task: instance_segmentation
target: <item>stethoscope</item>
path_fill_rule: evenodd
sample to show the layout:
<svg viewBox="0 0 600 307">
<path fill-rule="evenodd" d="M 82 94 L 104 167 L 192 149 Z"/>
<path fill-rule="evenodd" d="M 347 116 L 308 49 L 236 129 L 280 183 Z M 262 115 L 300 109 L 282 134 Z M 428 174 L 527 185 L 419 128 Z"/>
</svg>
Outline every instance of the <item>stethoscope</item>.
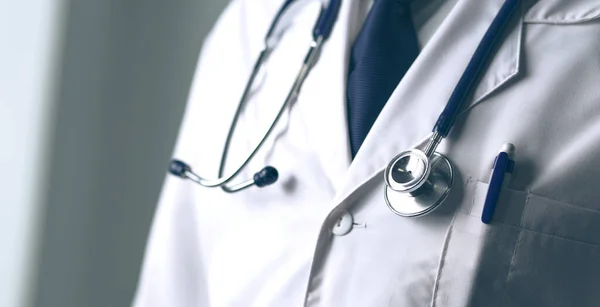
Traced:
<svg viewBox="0 0 600 307">
<path fill-rule="evenodd" d="M 225 185 L 235 178 L 255 155 L 272 132 L 286 109 L 298 97 L 301 88 L 310 71 L 317 61 L 320 50 L 331 33 L 339 12 L 341 0 L 324 0 L 319 15 L 314 25 L 312 33 L 312 42 L 294 82 L 285 100 L 269 128 L 263 137 L 240 166 L 228 176 L 223 176 L 227 156 L 232 136 L 244 103 L 246 102 L 255 79 L 261 68 L 277 45 L 298 10 L 307 0 L 286 0 L 274 18 L 265 37 L 265 44 L 256 61 L 239 103 L 228 133 L 222 155 L 217 179 L 206 179 L 193 172 L 190 166 L 180 160 L 171 160 L 169 168 L 170 173 L 185 179 L 189 179 L 205 187 L 220 187 L 226 192 L 230 193 L 240 191 L 254 185 L 258 187 L 264 187 L 272 184 L 278 180 L 278 169 L 268 165 L 258 172 L 254 174 L 253 178 L 231 186 Z"/>
<path fill-rule="evenodd" d="M 492 56 L 492 51 L 496 46 L 509 21 L 518 7 L 520 0 L 506 0 L 502 7 L 487 30 L 468 64 L 444 109 L 438 118 L 433 128 L 433 133 L 424 149 L 410 149 L 400 153 L 390 161 L 384 172 L 385 187 L 384 198 L 389 208 L 398 215 L 409 217 L 427 214 L 439 206 L 447 197 L 451 189 L 454 176 L 454 168 L 448 158 L 436 151 L 439 144 L 449 133 L 457 117 L 461 111 L 461 107 L 468 98 L 483 70 L 484 66 Z"/>
<path fill-rule="evenodd" d="M 519 5 L 520 0 L 506 0 L 484 35 L 445 107 L 434 126 L 432 135 L 423 150 L 415 148 L 401 152 L 390 161 L 384 172 L 385 189 L 384 198 L 389 208 L 396 214 L 408 217 L 419 216 L 429 213 L 443 203 L 451 190 L 454 177 L 454 166 L 443 154 L 436 152 L 437 147 L 449 133 L 461 111 L 461 107 L 468 98 L 499 40 L 503 32 Z M 205 179 L 194 173 L 189 165 L 179 160 L 172 160 L 169 169 L 170 173 L 185 179 L 189 179 L 205 187 L 220 187 L 227 192 L 236 192 L 254 185 L 263 187 L 274 183 L 278 177 L 278 172 L 274 167 L 268 166 L 254 174 L 253 178 L 232 186 L 226 185 L 246 166 L 266 140 L 288 105 L 297 98 L 301 87 L 309 72 L 316 62 L 319 51 L 331 32 L 339 11 L 341 0 L 331 0 L 322 6 L 321 11 L 313 29 L 313 40 L 297 77 L 277 116 L 262 139 L 243 163 L 230 176 L 223 176 L 224 167 L 233 131 L 239 117 L 242 105 L 246 100 L 254 79 L 270 52 L 274 49 L 286 28 L 284 20 L 289 20 L 292 9 L 299 1 L 287 0 L 283 5 L 274 19 L 265 39 L 265 47 L 258 57 L 237 109 L 227 137 L 220 165 L 218 179 Z"/>
</svg>

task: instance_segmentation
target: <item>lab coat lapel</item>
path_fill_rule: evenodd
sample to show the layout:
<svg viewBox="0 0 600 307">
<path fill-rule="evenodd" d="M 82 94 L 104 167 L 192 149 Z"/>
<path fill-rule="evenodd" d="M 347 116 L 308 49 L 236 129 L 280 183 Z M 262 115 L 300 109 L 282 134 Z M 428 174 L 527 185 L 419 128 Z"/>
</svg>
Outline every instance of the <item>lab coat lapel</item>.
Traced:
<svg viewBox="0 0 600 307">
<path fill-rule="evenodd" d="M 426 46 L 391 96 L 364 142 L 349 170 L 342 189 L 338 190 L 336 199 L 339 204 L 374 176 L 379 175 L 391 159 L 401 151 L 421 145 L 429 138 L 432 128 L 485 32 L 503 3 L 502 0 L 481 1 L 477 0 L 463 0 L 458 2 Z M 518 74 L 519 70 L 522 23 L 522 12 L 518 11 L 510 25 L 511 29 L 503 37 L 493 59 L 478 84 L 471 100 L 465 108 L 465 112 L 499 89 Z M 443 152 L 447 141 L 442 143 L 438 150 Z"/>
<path fill-rule="evenodd" d="M 355 27 L 358 13 L 359 1 L 343 1 L 339 16 L 329 39 L 325 44 L 318 61 L 304 85 L 300 96 L 298 105 L 302 110 L 305 119 L 307 131 L 312 148 L 317 154 L 322 165 L 334 188 L 337 192 L 343 183 L 351 161 L 349 146 L 345 101 L 346 81 L 349 45 L 356 31 Z"/>
</svg>

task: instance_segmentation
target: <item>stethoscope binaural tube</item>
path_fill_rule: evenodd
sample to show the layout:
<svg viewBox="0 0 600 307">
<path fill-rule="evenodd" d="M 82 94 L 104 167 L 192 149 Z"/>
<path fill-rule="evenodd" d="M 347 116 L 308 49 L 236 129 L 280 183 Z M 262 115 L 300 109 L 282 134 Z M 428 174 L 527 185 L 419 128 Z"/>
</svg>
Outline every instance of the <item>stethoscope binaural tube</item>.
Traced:
<svg viewBox="0 0 600 307">
<path fill-rule="evenodd" d="M 445 156 L 436 152 L 437 147 L 449 133 L 462 107 L 477 83 L 476 81 L 480 76 L 507 25 L 520 4 L 520 0 L 506 0 L 483 37 L 460 79 L 449 100 L 434 126 L 433 133 L 424 149 L 410 149 L 400 153 L 390 161 L 384 172 L 384 179 L 386 186 L 384 192 L 384 197 L 391 210 L 400 216 L 419 216 L 430 212 L 442 203 L 449 193 L 452 186 L 453 176 L 453 166 Z"/>
<path fill-rule="evenodd" d="M 316 62 L 319 54 L 324 43 L 331 33 L 341 5 L 341 0 L 330 0 L 324 2 L 312 32 L 313 40 L 295 80 L 285 100 L 269 128 L 263 137 L 243 162 L 230 174 L 226 176 L 223 175 L 232 136 L 241 113 L 242 107 L 247 100 L 255 79 L 264 63 L 277 45 L 294 15 L 294 9 L 306 1 L 302 0 L 286 0 L 275 17 L 265 37 L 265 47 L 260 53 L 255 63 L 237 108 L 228 132 L 220 163 L 218 177 L 214 179 L 206 179 L 193 172 L 190 166 L 181 160 L 172 160 L 169 167 L 169 173 L 185 179 L 189 179 L 205 187 L 220 187 L 226 192 L 230 193 L 240 191 L 254 185 L 261 187 L 267 186 L 275 182 L 278 178 L 278 171 L 273 166 L 266 166 L 260 171 L 254 174 L 253 178 L 234 185 L 226 185 L 238 175 L 247 165 L 261 147 L 272 132 L 286 109 L 298 96 L 301 88 L 310 71 Z"/>
</svg>

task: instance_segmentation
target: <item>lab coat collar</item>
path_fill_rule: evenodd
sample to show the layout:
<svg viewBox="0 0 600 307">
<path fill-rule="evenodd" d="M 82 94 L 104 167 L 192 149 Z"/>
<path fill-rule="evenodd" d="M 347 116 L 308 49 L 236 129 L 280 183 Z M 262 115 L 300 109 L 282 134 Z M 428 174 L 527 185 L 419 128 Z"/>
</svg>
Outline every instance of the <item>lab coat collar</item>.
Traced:
<svg viewBox="0 0 600 307">
<path fill-rule="evenodd" d="M 485 32 L 503 3 L 502 0 L 481 1 L 476 0 L 459 1 L 426 46 L 391 96 L 371 130 L 345 176 L 344 183 L 336 196 L 336 204 L 343 202 L 355 191 L 375 176 L 379 175 L 391 159 L 400 152 L 423 144 L 429 137 L 433 126 L 476 48 Z M 467 105 L 463 114 L 471 108 L 480 103 L 518 75 L 521 53 L 522 12 L 517 12 L 511 25 L 512 29 L 505 34 L 486 71 L 479 82 L 471 100 Z M 437 150 L 443 152 L 448 141 L 444 141 Z M 456 137 L 451 132 L 449 139 Z"/>
</svg>

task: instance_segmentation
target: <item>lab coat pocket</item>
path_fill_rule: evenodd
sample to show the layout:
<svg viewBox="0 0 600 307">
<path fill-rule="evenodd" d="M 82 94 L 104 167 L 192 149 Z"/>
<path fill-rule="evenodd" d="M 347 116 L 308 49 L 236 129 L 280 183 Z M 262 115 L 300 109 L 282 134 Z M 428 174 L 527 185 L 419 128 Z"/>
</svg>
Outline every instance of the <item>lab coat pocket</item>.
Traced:
<svg viewBox="0 0 600 307">
<path fill-rule="evenodd" d="M 492 221 L 488 226 L 480 221 L 481 213 L 488 185 L 480 182 L 468 182 L 462 209 L 456 216 L 447 234 L 435 285 L 432 306 L 512 306 L 516 307 L 549 306 L 597 306 L 600 302 L 600 219 L 600 212 L 586 209 L 548 199 L 523 191 L 504 189 Z"/>
<path fill-rule="evenodd" d="M 526 193 L 510 190 L 502 194 L 499 201 L 493 223 L 488 225 L 482 223 L 480 219 L 481 208 L 487 189 L 487 184 L 470 180 L 466 185 L 464 200 L 460 210 L 456 215 L 447 233 L 435 283 L 432 306 L 444 307 L 484 306 L 489 307 L 502 306 L 502 297 L 506 288 L 506 279 L 510 271 L 511 259 L 519 233 L 518 223 L 521 212 L 518 208 L 522 206 L 526 198 Z"/>
<path fill-rule="evenodd" d="M 524 209 L 521 226 L 511 263 L 511 269 L 507 277 L 505 306 L 575 306 L 579 307 L 592 306 L 600 306 L 600 212 L 570 205 L 530 194 Z"/>
</svg>

